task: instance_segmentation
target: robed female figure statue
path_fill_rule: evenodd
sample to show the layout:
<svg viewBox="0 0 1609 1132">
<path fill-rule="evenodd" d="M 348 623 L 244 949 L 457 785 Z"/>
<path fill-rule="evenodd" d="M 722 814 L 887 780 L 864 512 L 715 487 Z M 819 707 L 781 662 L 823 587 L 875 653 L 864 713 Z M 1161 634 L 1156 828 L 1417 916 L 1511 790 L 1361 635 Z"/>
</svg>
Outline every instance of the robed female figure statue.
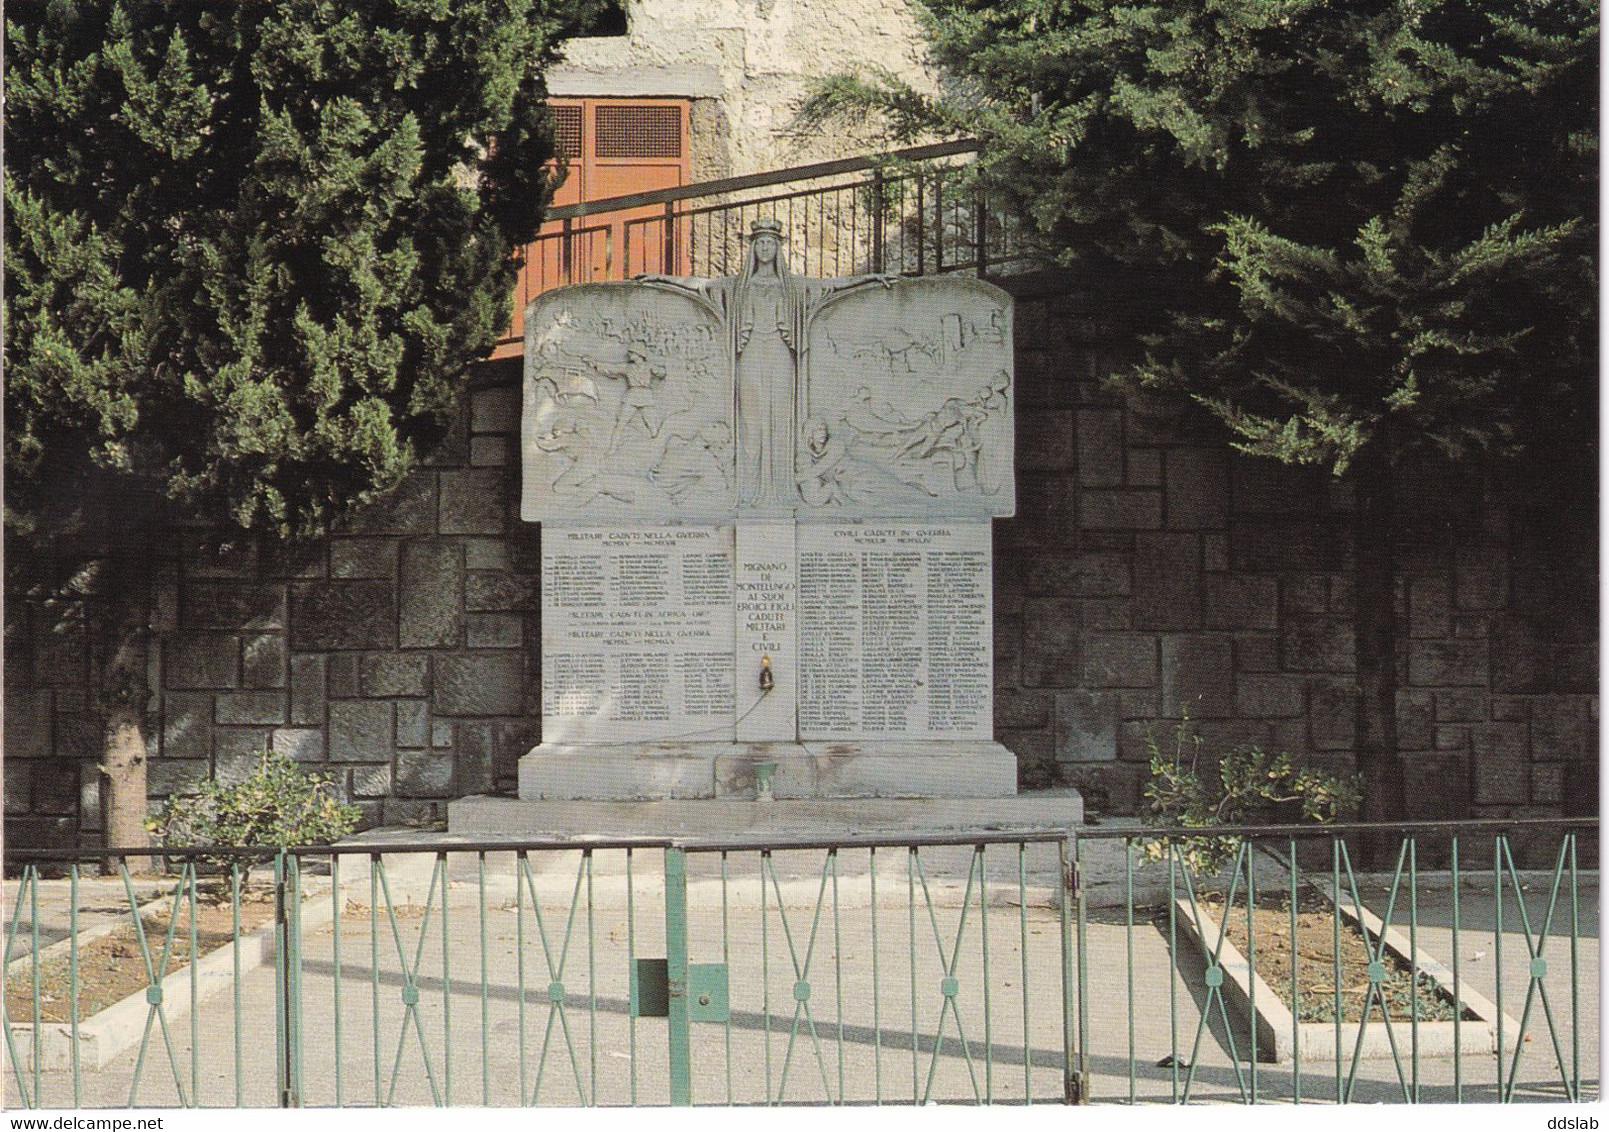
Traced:
<svg viewBox="0 0 1609 1132">
<path fill-rule="evenodd" d="M 776 220 L 753 221 L 743 263 L 737 275 L 710 279 L 648 275 L 638 279 L 690 289 L 708 299 L 722 317 L 733 367 L 736 396 L 738 505 L 748 509 L 791 508 L 800 501 L 797 484 L 797 454 L 802 447 L 808 376 L 808 319 L 832 296 L 871 283 L 892 284 L 894 276 L 873 275 L 834 279 L 809 279 L 790 272 L 782 247 L 782 227 Z"/>
</svg>

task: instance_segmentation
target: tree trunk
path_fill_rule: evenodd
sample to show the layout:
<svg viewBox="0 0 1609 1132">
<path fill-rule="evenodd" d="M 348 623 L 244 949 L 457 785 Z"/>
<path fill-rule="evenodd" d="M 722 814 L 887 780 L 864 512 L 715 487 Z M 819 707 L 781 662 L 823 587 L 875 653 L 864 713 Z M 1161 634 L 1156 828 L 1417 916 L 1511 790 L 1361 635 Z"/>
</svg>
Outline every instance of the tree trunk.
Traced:
<svg viewBox="0 0 1609 1132">
<path fill-rule="evenodd" d="M 115 599 L 126 614 L 117 626 L 115 647 L 104 674 L 105 716 L 101 773 L 101 804 L 106 847 L 114 848 L 143 848 L 149 844 L 144 822 L 147 815 L 147 766 L 143 714 L 150 692 L 147 670 L 148 605 L 134 599 L 147 583 L 139 571 L 127 571 L 116 580 L 124 584 Z M 125 858 L 130 874 L 145 874 L 152 871 L 152 858 L 142 856 Z M 108 859 L 106 865 L 114 868 L 118 862 Z"/>
<path fill-rule="evenodd" d="M 139 713 L 125 704 L 112 708 L 106 723 L 103 760 L 100 768 L 103 776 L 102 793 L 106 843 L 109 847 L 124 848 L 145 847 L 148 843 L 144 822 L 147 806 L 147 776 L 145 740 Z M 149 857 L 128 859 L 130 873 L 148 871 Z"/>
<path fill-rule="evenodd" d="M 1354 559 L 1354 619 L 1356 670 L 1356 764 L 1363 778 L 1363 821 L 1398 822 L 1405 817 L 1404 774 L 1397 743 L 1396 695 L 1397 687 L 1394 514 L 1391 465 L 1384 440 L 1362 454 L 1355 468 Z M 1389 839 L 1377 839 L 1383 849 Z"/>
</svg>

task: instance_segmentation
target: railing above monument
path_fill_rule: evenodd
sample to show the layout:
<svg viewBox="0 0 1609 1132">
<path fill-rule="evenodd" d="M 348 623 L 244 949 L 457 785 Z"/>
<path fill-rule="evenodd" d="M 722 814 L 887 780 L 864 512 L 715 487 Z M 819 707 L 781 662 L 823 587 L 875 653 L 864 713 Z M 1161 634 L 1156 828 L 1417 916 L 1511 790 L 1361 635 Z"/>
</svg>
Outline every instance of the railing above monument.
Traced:
<svg viewBox="0 0 1609 1132">
<path fill-rule="evenodd" d="M 564 285 L 626 279 L 643 273 L 707 276 L 731 275 L 741 263 L 750 222 L 764 218 L 781 223 L 796 273 L 815 277 L 881 273 L 917 276 L 957 273 L 986 275 L 1024 259 L 1006 229 L 965 182 L 965 167 L 981 145 L 975 140 L 960 140 L 550 208 L 547 231 L 525 247 L 513 321 L 492 356 L 513 357 L 521 352 L 524 307 L 540 294 Z"/>
</svg>

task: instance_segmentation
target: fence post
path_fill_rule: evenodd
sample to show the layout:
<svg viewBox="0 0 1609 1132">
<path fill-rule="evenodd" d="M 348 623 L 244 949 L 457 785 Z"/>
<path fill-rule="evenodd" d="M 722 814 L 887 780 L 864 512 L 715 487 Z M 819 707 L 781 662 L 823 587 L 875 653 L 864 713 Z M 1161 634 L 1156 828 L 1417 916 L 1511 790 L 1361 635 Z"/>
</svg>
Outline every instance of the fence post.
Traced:
<svg viewBox="0 0 1609 1132">
<path fill-rule="evenodd" d="M 1062 994 L 1064 1102 L 1070 1105 L 1087 1103 L 1083 1048 L 1081 1043 L 1082 1017 L 1075 1022 L 1075 1004 L 1083 992 L 1081 955 L 1083 943 L 1082 931 L 1075 940 L 1073 931 L 1074 905 L 1082 906 L 1082 895 L 1080 891 L 1076 847 L 1070 848 L 1068 837 L 1058 843 L 1061 876 L 1060 917 L 1062 964 Z M 1076 993 L 1074 988 L 1075 970 L 1078 978 Z"/>
<path fill-rule="evenodd" d="M 983 279 L 987 276 L 989 265 L 987 242 L 988 233 L 987 218 L 987 206 L 985 194 L 980 190 L 974 194 L 976 252 L 975 256 L 978 278 Z"/>
<path fill-rule="evenodd" d="M 1075 833 L 1072 840 L 1073 857 L 1071 873 L 1075 914 L 1076 959 L 1078 984 L 1076 1044 L 1077 1058 L 1078 1104 L 1090 1103 L 1091 1082 L 1088 1062 L 1090 1009 L 1087 940 L 1086 897 L 1082 887 L 1082 845 Z"/>
<path fill-rule="evenodd" d="M 688 996 L 688 942 L 686 853 L 684 849 L 669 847 L 664 854 L 666 947 L 668 997 L 668 1052 L 670 1099 L 673 1106 L 691 1106 L 690 1057 L 690 1026 Z"/>
<path fill-rule="evenodd" d="M 884 221 L 886 202 L 885 180 L 883 170 L 879 167 L 874 169 L 872 181 L 871 264 L 871 271 L 874 275 L 883 273 L 885 268 L 884 240 Z"/>
<path fill-rule="evenodd" d="M 914 223 L 916 238 L 916 273 L 919 277 L 926 275 L 925 238 L 925 200 L 923 172 L 918 168 L 915 177 L 917 199 Z"/>
<path fill-rule="evenodd" d="M 273 867 L 274 887 L 274 908 L 276 1023 L 276 1062 L 279 1108 L 299 1107 L 296 1083 L 294 1050 L 296 1042 L 294 1031 L 297 1024 L 294 1009 L 292 951 L 294 941 L 287 855 L 282 851 L 275 855 Z"/>
<path fill-rule="evenodd" d="M 661 272 L 672 275 L 681 274 L 681 268 L 676 259 L 675 207 L 673 202 L 665 202 L 663 221 L 664 228 Z"/>
</svg>

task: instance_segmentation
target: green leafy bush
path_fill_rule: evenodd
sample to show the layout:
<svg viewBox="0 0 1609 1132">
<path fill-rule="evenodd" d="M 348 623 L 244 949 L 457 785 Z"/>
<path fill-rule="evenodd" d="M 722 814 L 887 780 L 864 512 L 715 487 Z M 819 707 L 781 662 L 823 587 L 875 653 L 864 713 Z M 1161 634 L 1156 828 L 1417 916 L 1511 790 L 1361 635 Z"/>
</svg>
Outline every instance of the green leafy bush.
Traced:
<svg viewBox="0 0 1609 1132">
<path fill-rule="evenodd" d="M 1142 819 L 1149 826 L 1182 828 L 1248 824 L 1281 824 L 1301 821 L 1332 822 L 1355 813 L 1361 802 L 1361 775 L 1333 775 L 1298 763 L 1290 754 L 1266 752 L 1255 744 L 1236 746 L 1223 753 L 1214 768 L 1203 765 L 1202 741 L 1184 719 L 1176 729 L 1172 751 L 1164 751 L 1153 736 L 1148 737 L 1151 778 L 1144 791 L 1148 804 Z M 1214 872 L 1239 854 L 1240 838 L 1203 836 L 1170 842 L 1166 837 L 1144 843 L 1146 858 L 1163 861 L 1175 846 L 1187 867 L 1198 872 Z"/>
<path fill-rule="evenodd" d="M 306 773 L 286 754 L 265 752 L 250 776 L 231 786 L 209 779 L 201 783 L 196 792 L 172 798 L 163 809 L 146 820 L 146 828 L 159 836 L 165 846 L 282 847 L 325 842 L 343 837 L 354 829 L 361 816 L 359 809 L 336 798 L 328 779 Z M 265 856 L 241 861 L 242 867 L 269 859 Z"/>
</svg>

